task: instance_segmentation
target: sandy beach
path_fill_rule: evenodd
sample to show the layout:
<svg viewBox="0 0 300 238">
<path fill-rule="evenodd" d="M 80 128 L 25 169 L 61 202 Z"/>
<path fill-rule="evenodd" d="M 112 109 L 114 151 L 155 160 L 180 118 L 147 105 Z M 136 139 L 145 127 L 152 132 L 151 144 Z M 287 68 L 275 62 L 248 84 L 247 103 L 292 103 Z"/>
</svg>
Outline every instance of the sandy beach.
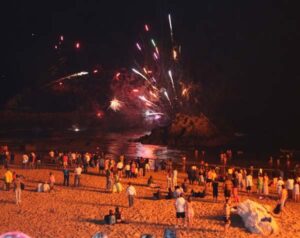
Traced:
<svg viewBox="0 0 300 238">
<path fill-rule="evenodd" d="M 147 178 L 152 174 L 156 183 L 162 187 L 162 191 L 166 192 L 166 174 L 162 171 L 148 173 L 146 177 L 141 177 L 134 179 L 122 179 L 122 184 L 126 188 L 129 180 L 133 183 L 137 191 L 134 207 L 128 209 L 128 203 L 125 191 L 119 193 L 106 193 L 105 188 L 105 178 L 96 174 L 96 169 L 90 169 L 89 174 L 82 174 L 82 186 L 78 188 L 73 188 L 73 173 L 70 179 L 71 187 L 62 187 L 63 177 L 62 171 L 45 169 L 35 170 L 16 170 L 17 173 L 25 176 L 26 187 L 22 194 L 22 204 L 19 208 L 15 203 L 14 191 L 0 191 L 0 204 L 1 209 L 0 222 L 0 233 L 11 231 L 21 231 L 34 238 L 41 237 L 90 237 L 98 231 L 106 232 L 111 238 L 137 238 L 146 233 L 153 234 L 157 237 L 162 237 L 165 228 L 171 227 L 175 229 L 175 217 L 174 200 L 160 200 L 156 201 L 151 199 L 154 189 L 146 186 Z M 177 237 L 237 237 L 241 238 L 262 236 L 249 233 L 244 227 L 242 220 L 237 215 L 233 215 L 232 225 L 227 233 L 224 233 L 223 220 L 223 192 L 220 185 L 219 200 L 218 204 L 213 202 L 211 192 L 203 199 L 196 197 L 193 201 L 195 216 L 192 228 L 176 228 Z M 300 209 L 300 203 L 288 202 L 286 210 L 287 214 L 281 218 L 276 218 L 280 231 L 271 237 L 300 237 L 300 226 L 298 220 Z M 103 225 L 103 216 L 108 214 L 109 209 L 113 209 L 119 205 L 127 224 Z M 57 184 L 53 193 L 40 193 L 36 192 L 38 182 L 48 180 L 50 170 L 54 173 Z M 255 193 L 249 197 L 255 201 L 274 207 L 276 203 L 275 199 L 259 200 Z M 185 174 L 179 173 L 179 184 L 184 180 Z M 242 201 L 247 198 L 246 193 L 241 194 Z M 0 175 L 3 179 L 5 170 L 1 169 Z M 271 195 L 276 195 L 271 188 Z"/>
</svg>

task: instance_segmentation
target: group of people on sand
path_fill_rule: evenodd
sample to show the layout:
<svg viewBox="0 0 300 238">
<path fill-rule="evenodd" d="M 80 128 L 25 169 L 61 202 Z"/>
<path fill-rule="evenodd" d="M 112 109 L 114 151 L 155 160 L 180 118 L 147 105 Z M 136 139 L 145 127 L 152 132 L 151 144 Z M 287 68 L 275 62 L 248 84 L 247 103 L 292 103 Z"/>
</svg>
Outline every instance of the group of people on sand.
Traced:
<svg viewBox="0 0 300 238">
<path fill-rule="evenodd" d="M 24 178 L 23 176 L 18 174 L 14 171 L 13 172 L 8 168 L 6 168 L 6 170 L 4 174 L 4 190 L 8 191 L 12 188 L 14 189 L 16 201 L 16 204 L 19 205 L 21 204 L 21 198 L 22 190 L 24 190 L 25 186 L 24 182 Z"/>
<path fill-rule="evenodd" d="M 186 156 L 184 162 L 184 170 L 187 176 L 180 184 L 178 181 L 178 167 L 173 164 L 172 160 L 166 160 L 162 167 L 166 173 L 166 195 L 162 195 L 161 187 L 154 182 L 153 176 L 150 176 L 147 181 L 147 186 L 153 189 L 158 189 L 153 194 L 153 198 L 157 200 L 164 198 L 167 199 L 174 199 L 174 205 L 176 213 L 176 226 L 192 226 L 195 213 L 193 206 L 193 200 L 207 197 L 211 192 L 214 203 L 219 201 L 219 190 L 223 187 L 224 195 L 224 225 L 226 231 L 231 223 L 231 209 L 233 203 L 238 204 L 240 201 L 239 193 L 242 192 L 246 195 L 257 195 L 259 199 L 269 199 L 269 189 L 272 185 L 278 196 L 278 201 L 276 213 L 283 211 L 287 200 L 293 200 L 299 203 L 299 193 L 300 177 L 288 174 L 285 181 L 283 173 L 269 173 L 260 168 L 254 178 L 254 171 L 252 166 L 248 169 L 229 167 L 212 167 L 202 159 L 198 166 L 196 163 L 186 167 Z M 51 161 L 58 164 L 63 174 L 63 186 L 70 186 L 70 177 L 73 171 L 75 188 L 81 186 L 81 180 L 82 174 L 88 172 L 89 167 L 97 168 L 99 175 L 105 176 L 106 184 L 106 191 L 119 193 L 123 191 L 122 178 L 126 178 L 130 181 L 126 189 L 126 193 L 128 200 L 128 206 L 133 208 L 137 192 L 132 182 L 134 178 L 146 176 L 150 169 L 149 160 L 143 158 L 129 159 L 122 155 L 116 159 L 111 158 L 103 153 L 78 153 L 74 152 L 64 153 L 58 153 L 50 150 L 49 155 Z M 21 191 L 24 186 L 24 182 L 23 178 L 7 169 L 4 176 L 5 189 L 10 190 L 13 184 L 16 194 L 16 203 L 21 204 Z M 124 221 L 119 206 L 114 210 L 109 210 L 109 212 L 104 218 L 105 224 L 116 224 Z M 38 184 L 37 192 L 50 192 L 54 190 L 56 181 L 54 173 L 50 172 L 48 180 Z M 29 154 L 23 154 L 22 163 L 22 168 L 37 168 L 39 157 L 33 152 Z M 232 159 L 232 152 L 228 151 L 220 155 L 221 162 L 226 165 L 228 161 Z M 206 154 L 202 152 L 202 158 Z"/>
</svg>

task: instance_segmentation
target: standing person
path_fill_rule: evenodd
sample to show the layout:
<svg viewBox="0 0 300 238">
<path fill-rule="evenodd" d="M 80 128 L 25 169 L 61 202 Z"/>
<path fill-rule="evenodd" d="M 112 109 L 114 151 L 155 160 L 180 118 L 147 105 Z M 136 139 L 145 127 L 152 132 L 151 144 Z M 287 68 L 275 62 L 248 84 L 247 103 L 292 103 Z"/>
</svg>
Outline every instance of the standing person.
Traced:
<svg viewBox="0 0 300 238">
<path fill-rule="evenodd" d="M 19 205 L 21 204 L 21 183 L 22 183 L 21 179 L 19 175 L 16 175 L 16 179 L 14 181 L 14 187 L 16 198 L 16 204 Z"/>
<path fill-rule="evenodd" d="M 292 178 L 288 178 L 288 180 L 286 182 L 286 188 L 288 192 L 288 198 L 291 199 L 293 198 L 294 182 L 294 179 Z"/>
<path fill-rule="evenodd" d="M 172 173 L 170 169 L 167 173 L 167 189 L 171 188 L 172 189 L 173 189 L 172 182 Z"/>
<path fill-rule="evenodd" d="M 259 196 L 261 196 L 263 189 L 263 177 L 259 174 L 257 181 L 257 192 Z"/>
<path fill-rule="evenodd" d="M 134 204 L 134 196 L 136 196 L 136 190 L 134 186 L 133 186 L 131 182 L 128 183 L 129 187 L 128 185 L 126 192 L 128 196 L 129 207 L 132 207 Z"/>
<path fill-rule="evenodd" d="M 227 177 L 224 183 L 224 193 L 225 199 L 230 199 L 231 195 L 231 193 L 233 185 L 232 180 Z"/>
<path fill-rule="evenodd" d="M 177 180 L 178 172 L 176 168 L 174 168 L 172 176 L 172 183 L 173 187 L 177 186 Z"/>
<path fill-rule="evenodd" d="M 186 201 L 183 197 L 183 194 L 180 194 L 178 198 L 177 198 L 175 203 L 176 215 L 176 227 L 178 227 L 179 223 L 179 219 L 183 220 L 182 221 L 182 225 L 184 225 L 185 219 L 185 213 Z"/>
<path fill-rule="evenodd" d="M 130 163 L 126 163 L 125 168 L 125 174 L 126 178 L 130 178 L 131 177 L 130 172 Z"/>
<path fill-rule="evenodd" d="M 269 184 L 269 178 L 267 174 L 266 172 L 263 178 L 263 193 L 266 198 L 269 194 L 269 186 L 268 188 Z"/>
<path fill-rule="evenodd" d="M 13 180 L 13 175 L 11 171 L 9 171 L 11 170 L 7 168 L 7 170 L 4 175 L 4 179 L 7 192 L 8 191 L 10 190 L 10 186 Z"/>
<path fill-rule="evenodd" d="M 237 175 L 238 174 L 234 174 L 233 181 L 233 195 L 235 202 L 239 202 L 238 189 L 239 185 L 239 181 Z"/>
<path fill-rule="evenodd" d="M 120 179 L 121 177 L 122 179 L 123 171 L 123 165 L 124 167 L 123 162 L 121 159 L 117 164 L 118 175 Z"/>
<path fill-rule="evenodd" d="M 299 201 L 300 191 L 299 186 L 300 188 L 299 183 L 300 182 L 296 182 L 294 186 L 294 198 L 295 202 L 298 202 Z"/>
<path fill-rule="evenodd" d="M 29 159 L 28 155 L 25 153 L 22 155 L 22 168 L 25 169 L 26 169 Z"/>
<path fill-rule="evenodd" d="M 113 175 L 111 170 L 109 169 L 107 169 L 106 172 L 105 177 L 106 175 L 106 189 L 107 191 L 111 191 L 112 187 L 112 179 Z"/>
<path fill-rule="evenodd" d="M 63 166 L 66 167 L 68 166 L 68 156 L 65 152 L 63 156 L 62 155 Z"/>
<path fill-rule="evenodd" d="M 187 225 L 190 229 L 191 225 L 192 227 L 194 215 L 194 211 L 191 199 L 191 197 L 190 195 L 187 199 L 186 205 L 185 208 L 186 216 L 187 220 L 186 218 Z"/>
<path fill-rule="evenodd" d="M 229 199 L 226 199 L 224 207 L 224 211 L 225 215 L 224 219 L 225 223 L 224 230 L 225 228 L 225 233 L 227 231 L 231 223 L 231 218 L 230 220 L 231 212 L 231 208 Z"/>
<path fill-rule="evenodd" d="M 282 178 L 283 177 L 279 177 L 278 181 L 277 182 L 277 191 L 278 197 L 280 197 L 282 188 L 282 184 L 283 186 L 285 184 Z"/>
<path fill-rule="evenodd" d="M 39 154 L 37 155 L 36 156 L 36 169 L 37 169 L 41 168 L 42 160 L 41 159 L 41 155 Z"/>
<path fill-rule="evenodd" d="M 69 180 L 70 172 L 67 166 L 64 166 L 63 173 L 64 178 L 63 185 L 65 186 L 69 186 Z"/>
<path fill-rule="evenodd" d="M 101 156 L 99 160 L 99 174 L 102 175 L 104 174 L 105 164 L 104 156 Z"/>
<path fill-rule="evenodd" d="M 183 156 L 182 159 L 182 172 L 186 172 L 186 156 Z"/>
<path fill-rule="evenodd" d="M 213 199 L 216 203 L 218 200 L 218 187 L 219 185 L 218 180 L 214 179 L 212 183 L 213 191 Z"/>
<path fill-rule="evenodd" d="M 286 201 L 288 197 L 288 192 L 286 188 L 285 189 L 285 185 L 282 185 L 282 188 L 281 193 L 279 198 L 280 210 L 280 211 L 284 212 L 286 210 L 284 209 Z"/>
<path fill-rule="evenodd" d="M 54 174 L 51 172 L 50 171 L 49 178 L 50 191 L 53 191 L 54 190 L 55 180 Z"/>
<path fill-rule="evenodd" d="M 80 185 L 80 179 L 82 171 L 82 169 L 80 165 L 78 164 L 74 171 L 74 176 L 75 174 L 74 179 L 74 185 L 75 187 L 79 187 Z"/>
<path fill-rule="evenodd" d="M 253 178 L 251 173 L 249 173 L 246 177 L 246 189 L 248 194 L 252 193 L 251 192 L 251 191 L 253 184 Z"/>
</svg>

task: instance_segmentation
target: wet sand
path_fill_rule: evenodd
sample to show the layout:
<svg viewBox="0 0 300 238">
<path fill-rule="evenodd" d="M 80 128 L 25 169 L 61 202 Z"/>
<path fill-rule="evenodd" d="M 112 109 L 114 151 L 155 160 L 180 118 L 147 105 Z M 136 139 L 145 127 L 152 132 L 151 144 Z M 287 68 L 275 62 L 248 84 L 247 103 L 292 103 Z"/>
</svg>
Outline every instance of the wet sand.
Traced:
<svg viewBox="0 0 300 238">
<path fill-rule="evenodd" d="M 164 200 L 155 201 L 150 198 L 156 189 L 146 187 L 145 185 L 150 174 L 154 176 L 154 181 L 166 191 L 166 176 L 164 172 L 149 172 L 145 178 L 130 179 L 136 187 L 137 192 L 134 207 L 128 208 L 127 196 L 124 191 L 112 194 L 105 191 L 105 178 L 96 174 L 96 170 L 92 169 L 90 174 L 82 176 L 82 187 L 62 187 L 63 176 L 61 171 L 51 170 L 55 175 L 57 184 L 53 193 L 37 193 L 36 190 L 38 181 L 47 181 L 50 170 L 45 168 L 40 170 L 15 170 L 26 177 L 26 187 L 22 194 L 22 204 L 19 208 L 15 203 L 13 191 L 8 192 L 0 190 L 0 203 L 1 210 L 0 221 L 0 233 L 17 230 L 25 233 L 33 237 L 90 237 L 98 231 L 106 232 L 110 238 L 124 237 L 129 238 L 138 238 L 143 234 L 147 233 L 162 237 L 165 228 L 175 228 L 175 217 L 174 200 Z M 253 237 L 262 237 L 258 235 L 254 235 L 245 230 L 242 220 L 237 216 L 233 216 L 232 226 L 225 235 L 222 218 L 223 212 L 223 193 L 220 188 L 219 196 L 220 202 L 216 203 L 212 202 L 211 190 L 205 199 L 197 198 L 192 201 L 195 211 L 194 223 L 190 229 L 184 228 L 177 228 L 177 237 L 236 237 L 240 238 Z M 300 203 L 289 202 L 287 206 L 287 214 L 281 218 L 276 218 L 280 230 L 278 234 L 271 237 L 300 237 L 300 225 L 298 221 L 300 210 Z M 117 205 L 121 207 L 122 212 L 128 224 L 118 224 L 111 226 L 103 224 L 103 217 L 108 213 L 109 209 L 114 209 Z M 259 201 L 256 195 L 252 195 L 251 199 L 273 207 L 277 202 L 273 199 Z M 126 189 L 129 179 L 122 179 L 123 185 Z M 180 173 L 178 182 L 182 182 L 185 175 Z M 1 169 L 0 174 L 2 179 L 5 171 Z M 73 185 L 73 174 L 70 178 L 71 185 Z M 247 198 L 243 192 L 242 200 Z M 271 188 L 271 196 L 275 194 Z"/>
</svg>

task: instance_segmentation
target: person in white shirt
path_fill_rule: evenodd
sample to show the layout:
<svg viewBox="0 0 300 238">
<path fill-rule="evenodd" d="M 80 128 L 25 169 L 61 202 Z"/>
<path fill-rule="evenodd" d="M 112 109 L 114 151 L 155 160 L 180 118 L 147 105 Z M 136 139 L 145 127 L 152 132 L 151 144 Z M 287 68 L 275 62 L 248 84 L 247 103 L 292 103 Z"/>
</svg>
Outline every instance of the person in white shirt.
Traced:
<svg viewBox="0 0 300 238">
<path fill-rule="evenodd" d="M 278 181 L 277 182 L 277 193 L 279 197 L 280 197 L 282 189 L 283 184 L 284 186 L 284 182 L 282 178 L 283 177 L 279 177 Z"/>
<path fill-rule="evenodd" d="M 288 191 L 288 198 L 291 199 L 293 198 L 294 182 L 294 179 L 290 178 L 289 178 L 286 183 L 286 187 Z"/>
<path fill-rule="evenodd" d="M 177 169 L 174 169 L 173 172 L 172 179 L 172 183 L 173 187 L 177 186 L 177 177 L 178 173 Z"/>
<path fill-rule="evenodd" d="M 120 160 L 117 164 L 118 175 L 120 179 L 122 177 L 123 169 L 123 162 Z"/>
<path fill-rule="evenodd" d="M 246 177 L 246 187 L 247 193 L 250 193 L 251 191 L 251 189 L 253 185 L 253 178 L 251 174 L 249 173 Z"/>
<path fill-rule="evenodd" d="M 176 215 L 176 226 L 180 225 L 179 224 L 179 219 L 181 219 L 181 222 L 184 226 L 185 220 L 185 213 L 186 201 L 183 197 L 183 194 L 180 194 L 178 198 L 177 198 L 175 203 Z"/>
<path fill-rule="evenodd" d="M 299 182 L 296 182 L 294 186 L 294 198 L 295 202 L 298 202 L 299 201 L 300 191 L 300 187 Z"/>
<path fill-rule="evenodd" d="M 80 184 L 80 179 L 82 171 L 82 167 L 81 169 L 80 165 L 77 165 L 77 166 L 74 171 L 74 176 L 75 174 L 74 180 L 74 184 L 75 188 L 77 185 L 79 188 Z"/>
<path fill-rule="evenodd" d="M 128 183 L 129 187 L 128 185 L 126 192 L 128 196 L 129 207 L 132 207 L 134 204 L 134 196 L 136 196 L 136 191 L 135 187 L 131 184 L 131 182 Z"/>
<path fill-rule="evenodd" d="M 27 154 L 23 154 L 22 159 L 22 166 L 25 170 L 29 161 L 29 158 Z"/>
</svg>

